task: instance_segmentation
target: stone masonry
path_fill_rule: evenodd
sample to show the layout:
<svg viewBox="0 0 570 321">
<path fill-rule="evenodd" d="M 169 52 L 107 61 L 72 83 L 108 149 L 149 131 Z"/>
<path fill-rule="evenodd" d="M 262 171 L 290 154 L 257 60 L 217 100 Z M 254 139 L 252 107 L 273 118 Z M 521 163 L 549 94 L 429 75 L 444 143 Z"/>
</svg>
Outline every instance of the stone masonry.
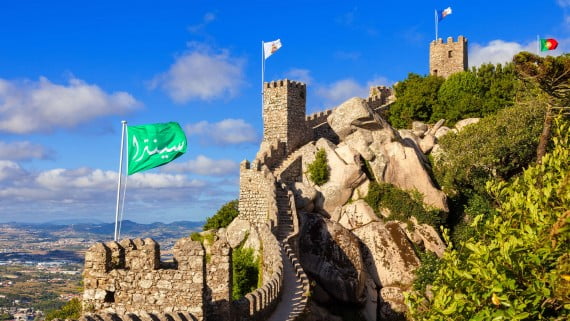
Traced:
<svg viewBox="0 0 570 321">
<path fill-rule="evenodd" d="M 204 320 L 205 311 L 216 309 L 218 315 L 229 315 L 231 286 L 231 252 L 226 244 L 220 241 L 212 246 L 212 260 L 217 266 L 207 269 L 204 249 L 200 243 L 186 238 L 180 239 L 173 248 L 174 262 L 170 264 L 160 262 L 160 252 L 158 244 L 152 239 L 124 240 L 120 242 L 97 243 L 88 250 L 85 257 L 83 307 L 85 312 L 112 313 L 122 315 L 129 313 L 141 314 L 152 313 L 188 313 L 196 320 Z M 214 318 L 208 320 L 228 320 L 224 317 Z M 205 288 L 210 289 L 206 296 L 203 292 Z"/>
<path fill-rule="evenodd" d="M 290 153 L 310 140 L 305 122 L 306 110 L 306 84 L 299 82 L 286 80 L 270 82 L 264 84 L 264 94 L 263 115 L 264 131 L 263 140 L 270 145 L 276 145 L 280 142 L 286 143 L 286 152 Z"/>
<path fill-rule="evenodd" d="M 440 38 L 431 42 L 429 60 L 430 75 L 442 76 L 442 77 L 446 78 L 452 74 L 455 73 L 467 70 L 468 66 L 467 38 L 460 35 L 455 43 L 452 37 L 447 37 L 447 43 L 443 43 L 443 40 Z"/>
</svg>

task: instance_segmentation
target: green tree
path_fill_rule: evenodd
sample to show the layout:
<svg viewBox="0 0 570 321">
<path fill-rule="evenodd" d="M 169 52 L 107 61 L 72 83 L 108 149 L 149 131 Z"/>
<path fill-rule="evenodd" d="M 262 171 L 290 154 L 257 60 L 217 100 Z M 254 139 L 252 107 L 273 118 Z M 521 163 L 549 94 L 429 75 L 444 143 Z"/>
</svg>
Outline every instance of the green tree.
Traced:
<svg viewBox="0 0 570 321">
<path fill-rule="evenodd" d="M 431 121 L 435 122 L 441 119 L 446 119 L 448 124 L 453 124 L 459 120 L 474 117 L 480 117 L 483 103 L 483 91 L 476 74 L 468 71 L 464 71 L 449 76 L 439 89 L 437 96 L 438 104 L 435 104 L 433 112 L 431 116 Z"/>
<path fill-rule="evenodd" d="M 548 56 L 544 58 L 528 52 L 522 52 L 514 56 L 513 61 L 516 70 L 520 78 L 524 80 L 528 83 L 541 89 L 546 99 L 548 106 L 545 113 L 543 128 L 537 148 L 537 162 L 541 162 L 542 157 L 546 152 L 547 145 L 549 141 L 553 118 L 555 115 L 554 111 L 558 110 L 566 113 L 570 112 L 570 54 L 566 54 L 561 56 L 556 57 Z"/>
<path fill-rule="evenodd" d="M 440 268 L 428 295 L 420 291 L 408 293 L 406 298 L 409 308 L 409 317 L 413 320 L 451 320 L 455 321 L 472 320 L 568 320 L 570 313 L 570 125 L 561 120 L 555 130 L 554 147 L 551 153 L 545 155 L 542 163 L 530 167 L 511 183 L 491 182 L 486 186 L 498 205 L 499 215 L 491 217 L 477 216 L 472 223 L 477 232 L 477 237 L 464 242 L 461 253 L 451 245 L 443 257 Z"/>
<path fill-rule="evenodd" d="M 433 110 L 438 102 L 437 94 L 440 87 L 444 83 L 444 78 L 435 76 L 421 76 L 417 74 L 410 73 L 406 79 L 398 83 L 394 86 L 397 100 L 390 108 L 388 118 L 391 125 L 397 128 L 405 128 L 409 126 L 413 120 L 426 121 L 430 120 Z"/>
<path fill-rule="evenodd" d="M 544 112 L 544 107 L 537 104 L 521 104 L 500 111 L 496 114 L 484 118 L 479 122 L 467 127 L 457 134 L 451 133 L 441 138 L 440 145 L 445 154 L 435 157 L 433 169 L 437 181 L 447 194 L 454 194 L 464 188 L 484 190 L 485 182 L 493 177 L 505 180 L 519 173 L 534 160 L 534 154 L 529 147 L 537 146 L 537 137 L 541 127 L 541 118 Z"/>
<path fill-rule="evenodd" d="M 478 68 L 473 68 L 473 72 L 476 73 L 479 84 L 484 95 L 481 111 L 481 115 L 484 116 L 492 114 L 503 108 L 513 106 L 516 94 L 520 88 L 520 83 L 518 80 L 516 72 L 512 63 L 509 63 L 504 66 L 500 64 L 486 64 L 482 65 Z"/>
<path fill-rule="evenodd" d="M 61 309 L 48 312 L 46 315 L 46 321 L 50 321 L 56 318 L 63 319 L 77 319 L 81 316 L 82 308 L 81 302 L 78 298 L 74 298 L 66 303 Z"/>
<path fill-rule="evenodd" d="M 238 208 L 239 202 L 238 200 L 232 200 L 222 206 L 214 216 L 207 218 L 203 230 L 216 229 L 227 227 L 233 220 L 234 218 L 238 216 L 239 212 Z"/>
<path fill-rule="evenodd" d="M 310 164 L 308 166 L 309 179 L 314 183 L 319 186 L 325 184 L 329 179 L 330 172 L 327 161 L 326 152 L 324 149 L 319 149 L 315 156 L 315 160 Z"/>
</svg>

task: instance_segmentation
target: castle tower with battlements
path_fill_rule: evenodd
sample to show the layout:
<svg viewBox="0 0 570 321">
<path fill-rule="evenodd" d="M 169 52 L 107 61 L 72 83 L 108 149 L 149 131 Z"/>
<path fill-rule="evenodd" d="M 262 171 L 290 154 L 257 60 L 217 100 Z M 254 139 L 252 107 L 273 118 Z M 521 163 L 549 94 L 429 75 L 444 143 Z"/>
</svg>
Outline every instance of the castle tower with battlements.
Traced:
<svg viewBox="0 0 570 321">
<path fill-rule="evenodd" d="M 468 66 L 467 37 L 459 36 L 456 43 L 452 37 L 448 37 L 446 43 L 440 38 L 431 42 L 430 47 L 429 63 L 430 69 L 430 75 L 442 76 L 442 77 L 446 78 L 452 74 L 455 73 L 467 70 Z"/>
<path fill-rule="evenodd" d="M 276 146 L 280 143 L 284 143 L 287 154 L 309 141 L 313 137 L 308 137 L 309 131 L 305 123 L 306 111 L 306 84 L 285 79 L 277 81 L 268 82 L 264 84 L 263 122 L 264 126 L 264 130 L 263 141 L 271 145 Z"/>
</svg>

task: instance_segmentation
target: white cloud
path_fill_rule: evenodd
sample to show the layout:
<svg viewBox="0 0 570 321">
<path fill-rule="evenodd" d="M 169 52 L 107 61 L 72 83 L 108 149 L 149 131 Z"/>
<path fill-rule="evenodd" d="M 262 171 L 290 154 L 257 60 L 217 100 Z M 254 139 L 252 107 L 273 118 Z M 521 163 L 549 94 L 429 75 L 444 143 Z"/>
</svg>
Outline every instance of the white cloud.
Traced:
<svg viewBox="0 0 570 321">
<path fill-rule="evenodd" d="M 188 161 L 184 163 L 171 163 L 162 168 L 165 172 L 185 172 L 203 175 L 214 176 L 221 176 L 236 173 L 239 171 L 239 165 L 237 162 L 230 160 L 214 160 L 202 155 L 198 155 L 196 159 Z"/>
<path fill-rule="evenodd" d="M 95 218 L 110 222 L 114 218 L 118 174 L 113 171 L 87 168 L 69 169 L 60 168 L 36 172 L 28 172 L 12 161 L 0 161 L 0 222 L 11 220 L 33 222 L 47 221 L 59 218 Z M 190 179 L 187 175 L 149 172 L 135 174 L 128 177 L 125 210 L 129 218 L 138 221 L 158 220 L 165 221 L 176 219 L 198 220 L 216 212 L 214 207 L 225 201 L 234 198 L 238 189 L 235 180 L 230 181 L 226 179 L 210 180 Z"/>
<path fill-rule="evenodd" d="M 52 190 L 58 190 L 74 188 L 87 189 L 93 189 L 109 191 L 115 190 L 119 173 L 112 171 L 104 171 L 100 169 L 83 168 L 75 169 L 60 169 L 49 170 L 42 172 L 37 176 L 36 181 L 40 186 Z M 188 180 L 186 176 L 157 173 L 137 173 L 128 177 L 128 189 L 178 188 L 189 187 L 203 187 L 206 183 L 196 180 Z"/>
<path fill-rule="evenodd" d="M 236 96 L 245 82 L 243 69 L 244 65 L 244 60 L 239 58 L 232 57 L 227 49 L 216 52 L 211 48 L 205 45 L 190 43 L 188 51 L 176 58 L 175 62 L 171 65 L 168 71 L 155 77 L 151 82 L 151 88 L 161 87 L 176 103 L 184 103 L 193 100 L 210 100 L 222 98 L 230 98 Z"/>
<path fill-rule="evenodd" d="M 509 42 L 502 40 L 492 40 L 487 45 L 473 44 L 470 49 L 469 56 L 469 67 L 476 67 L 482 65 L 480 64 L 489 63 L 495 64 L 500 63 L 506 63 L 512 61 L 513 56 L 522 51 L 526 51 L 536 53 L 538 44 L 536 40 L 530 42 L 526 44 L 522 44 L 515 42 Z M 542 52 L 539 54 L 543 56 L 548 55 L 558 55 L 562 53 L 561 47 L 565 47 L 568 42 L 567 39 L 557 39 L 559 43 L 558 49 L 546 52 Z"/>
<path fill-rule="evenodd" d="M 26 173 L 20 166 L 20 165 L 15 162 L 6 160 L 0 160 L 0 182 L 8 180 L 12 180 L 22 176 L 22 175 L 26 175 Z"/>
<path fill-rule="evenodd" d="M 45 148 L 44 146 L 37 144 L 32 143 L 28 141 L 21 141 L 9 143 L 0 141 L 0 159 L 9 160 L 19 160 L 42 159 L 49 159 L 53 157 L 54 152 Z"/>
<path fill-rule="evenodd" d="M 563 8 L 567 8 L 570 7 L 570 0 L 557 0 L 558 5 Z"/>
<path fill-rule="evenodd" d="M 139 104 L 134 97 L 125 92 L 115 92 L 109 95 L 96 85 L 88 84 L 78 78 L 71 78 L 68 85 L 61 85 L 53 83 L 43 76 L 36 82 L 27 80 L 19 82 L 0 79 L 0 131 L 21 134 L 36 132 L 49 132 L 59 127 L 72 128 L 98 117 L 109 115 L 119 115 L 127 113 L 135 109 Z"/>
<path fill-rule="evenodd" d="M 189 26 L 188 29 L 191 33 L 197 33 L 203 30 L 208 24 L 212 22 L 216 19 L 216 15 L 213 13 L 209 12 L 204 15 L 200 24 Z"/>
<path fill-rule="evenodd" d="M 239 143 L 257 142 L 257 136 L 255 130 L 252 125 L 247 123 L 242 119 L 233 119 L 229 118 L 216 123 L 210 123 L 206 121 L 202 121 L 194 124 L 189 124 L 185 126 L 186 133 L 190 136 L 199 136 L 201 139 L 201 143 L 206 144 L 212 143 L 218 145 L 241 144 Z"/>
<path fill-rule="evenodd" d="M 310 71 L 306 69 L 303 69 L 295 68 L 285 73 L 286 78 L 302 82 L 308 85 L 310 85 L 311 84 L 313 80 L 311 76 L 310 75 Z"/>
<path fill-rule="evenodd" d="M 371 86 L 386 85 L 390 84 L 389 80 L 383 77 L 377 77 L 364 84 L 359 83 L 355 80 L 350 78 L 337 81 L 329 85 L 318 87 L 316 90 L 317 95 L 324 99 L 326 104 L 333 105 L 337 105 L 353 97 L 360 97 L 364 98 L 369 96 L 369 89 Z"/>
</svg>

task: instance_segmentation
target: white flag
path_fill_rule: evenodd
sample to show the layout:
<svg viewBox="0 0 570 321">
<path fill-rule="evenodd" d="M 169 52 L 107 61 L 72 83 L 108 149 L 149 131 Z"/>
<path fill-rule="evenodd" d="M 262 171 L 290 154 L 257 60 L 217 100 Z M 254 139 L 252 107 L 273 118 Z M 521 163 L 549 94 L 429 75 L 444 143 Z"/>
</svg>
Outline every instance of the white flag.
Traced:
<svg viewBox="0 0 570 321">
<path fill-rule="evenodd" d="M 278 40 L 263 43 L 264 55 L 265 60 L 283 46 L 282 45 L 280 39 L 276 39 Z"/>
</svg>

